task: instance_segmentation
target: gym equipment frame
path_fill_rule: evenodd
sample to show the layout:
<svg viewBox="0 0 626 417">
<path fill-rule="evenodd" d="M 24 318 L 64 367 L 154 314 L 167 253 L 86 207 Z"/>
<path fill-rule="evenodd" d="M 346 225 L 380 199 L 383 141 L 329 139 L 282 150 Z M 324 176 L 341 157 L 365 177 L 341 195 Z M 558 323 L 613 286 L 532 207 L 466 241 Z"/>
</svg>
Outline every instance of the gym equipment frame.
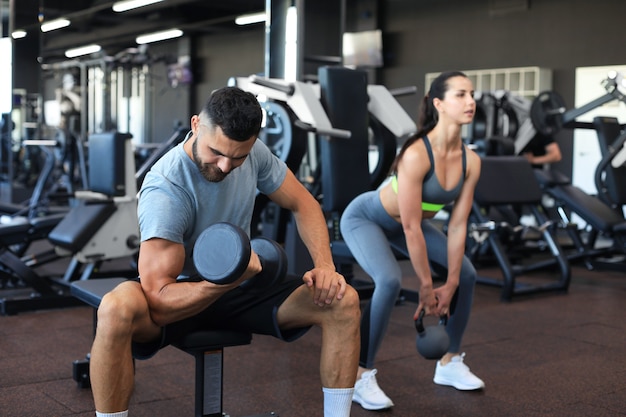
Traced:
<svg viewBox="0 0 626 417">
<path fill-rule="evenodd" d="M 476 187 L 473 206 L 470 216 L 469 236 L 473 237 L 476 244 L 470 251 L 470 259 L 474 261 L 472 253 L 478 253 L 483 245 L 493 253 L 502 273 L 502 280 L 480 276 L 477 281 L 484 284 L 501 286 L 501 301 L 511 301 L 514 296 L 544 292 L 567 292 L 571 277 L 570 264 L 556 237 L 553 225 L 546 216 L 541 205 L 542 191 L 534 175 L 533 169 L 524 157 L 512 156 L 491 156 L 482 158 L 481 176 Z M 490 207 L 511 204 L 527 208 L 532 214 L 539 226 L 536 231 L 549 251 L 549 256 L 521 263 L 514 264 L 511 259 L 504 243 L 500 237 L 500 228 L 488 216 Z M 520 281 L 519 278 L 531 272 L 546 268 L 556 268 L 558 272 L 555 279 L 542 282 Z"/>
</svg>

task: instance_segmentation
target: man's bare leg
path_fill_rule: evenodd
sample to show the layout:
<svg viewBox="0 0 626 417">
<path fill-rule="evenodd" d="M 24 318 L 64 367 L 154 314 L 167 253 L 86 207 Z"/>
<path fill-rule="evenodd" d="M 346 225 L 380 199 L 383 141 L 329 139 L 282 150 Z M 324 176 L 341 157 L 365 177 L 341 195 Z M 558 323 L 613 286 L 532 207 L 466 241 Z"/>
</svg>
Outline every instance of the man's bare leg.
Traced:
<svg viewBox="0 0 626 417">
<path fill-rule="evenodd" d="M 160 336 L 161 329 L 150 319 L 148 305 L 140 284 L 134 281 L 129 281 L 121 284 L 103 298 L 99 308 L 96 335 L 92 346 L 90 360 L 90 374 L 92 389 L 96 410 L 100 412 L 110 413 L 127 410 L 134 384 L 134 369 L 131 351 L 131 343 L 133 338 L 138 341 L 147 341 L 154 340 Z"/>
<path fill-rule="evenodd" d="M 329 388 L 353 388 L 355 384 L 359 358 L 360 340 L 360 308 L 358 294 L 352 287 L 348 287 L 344 296 L 341 300 L 335 300 L 329 305 L 321 307 L 313 303 L 312 290 L 303 285 L 291 294 L 280 307 L 278 311 L 278 323 L 281 328 L 290 328 L 316 325 L 322 327 L 322 346 L 320 364 L 320 374 L 322 386 Z"/>
</svg>

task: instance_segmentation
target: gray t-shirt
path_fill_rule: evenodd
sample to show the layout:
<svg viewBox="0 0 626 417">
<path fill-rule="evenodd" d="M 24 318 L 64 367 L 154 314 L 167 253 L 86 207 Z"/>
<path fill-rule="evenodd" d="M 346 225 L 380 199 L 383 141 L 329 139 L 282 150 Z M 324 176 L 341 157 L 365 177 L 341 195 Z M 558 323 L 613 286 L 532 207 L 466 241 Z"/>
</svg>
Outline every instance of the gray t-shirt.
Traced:
<svg viewBox="0 0 626 417">
<path fill-rule="evenodd" d="M 186 258 L 182 275 L 189 276 L 196 274 L 191 257 L 193 246 L 200 233 L 209 226 L 217 222 L 229 222 L 242 228 L 250 235 L 250 225 L 257 191 L 267 195 L 276 191 L 284 181 L 287 170 L 286 164 L 274 155 L 261 140 L 257 140 L 243 164 L 235 169 L 221 182 L 214 183 L 205 180 L 198 168 L 185 152 L 182 143 L 164 155 L 151 169 L 146 175 L 139 193 L 138 208 L 139 227 L 142 241 L 154 238 L 160 238 L 183 244 L 185 248 Z"/>
</svg>

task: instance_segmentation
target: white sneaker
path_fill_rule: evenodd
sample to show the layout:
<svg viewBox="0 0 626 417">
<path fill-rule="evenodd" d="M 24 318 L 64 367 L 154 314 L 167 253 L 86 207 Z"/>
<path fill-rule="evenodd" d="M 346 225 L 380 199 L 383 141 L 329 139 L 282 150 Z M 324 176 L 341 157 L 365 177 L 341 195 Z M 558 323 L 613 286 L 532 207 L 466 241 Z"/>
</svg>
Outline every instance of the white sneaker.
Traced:
<svg viewBox="0 0 626 417">
<path fill-rule="evenodd" d="M 451 386 L 459 390 L 478 390 L 484 388 L 485 386 L 484 382 L 470 371 L 469 367 L 462 362 L 466 354 L 464 353 L 460 355 L 454 356 L 449 363 L 445 365 L 441 365 L 441 361 L 437 362 L 433 381 L 437 384 L 442 385 Z"/>
<path fill-rule="evenodd" d="M 356 402 L 362 406 L 365 410 L 380 410 L 389 408 L 394 405 L 391 399 L 385 395 L 378 385 L 375 376 L 378 370 L 374 369 L 363 373 L 360 379 L 356 381 L 352 402 Z"/>
</svg>

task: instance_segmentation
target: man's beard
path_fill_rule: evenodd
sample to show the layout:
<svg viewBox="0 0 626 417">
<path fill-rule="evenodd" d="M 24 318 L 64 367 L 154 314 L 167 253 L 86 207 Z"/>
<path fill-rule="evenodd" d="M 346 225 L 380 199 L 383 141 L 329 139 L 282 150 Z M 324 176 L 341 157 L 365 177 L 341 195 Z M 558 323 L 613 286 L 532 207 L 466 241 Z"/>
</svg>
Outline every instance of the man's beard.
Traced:
<svg viewBox="0 0 626 417">
<path fill-rule="evenodd" d="M 223 172 L 217 165 L 211 164 L 204 164 L 200 159 L 197 152 L 197 138 L 192 145 L 192 152 L 193 160 L 202 175 L 207 181 L 212 182 L 221 182 L 229 174 Z"/>
</svg>

